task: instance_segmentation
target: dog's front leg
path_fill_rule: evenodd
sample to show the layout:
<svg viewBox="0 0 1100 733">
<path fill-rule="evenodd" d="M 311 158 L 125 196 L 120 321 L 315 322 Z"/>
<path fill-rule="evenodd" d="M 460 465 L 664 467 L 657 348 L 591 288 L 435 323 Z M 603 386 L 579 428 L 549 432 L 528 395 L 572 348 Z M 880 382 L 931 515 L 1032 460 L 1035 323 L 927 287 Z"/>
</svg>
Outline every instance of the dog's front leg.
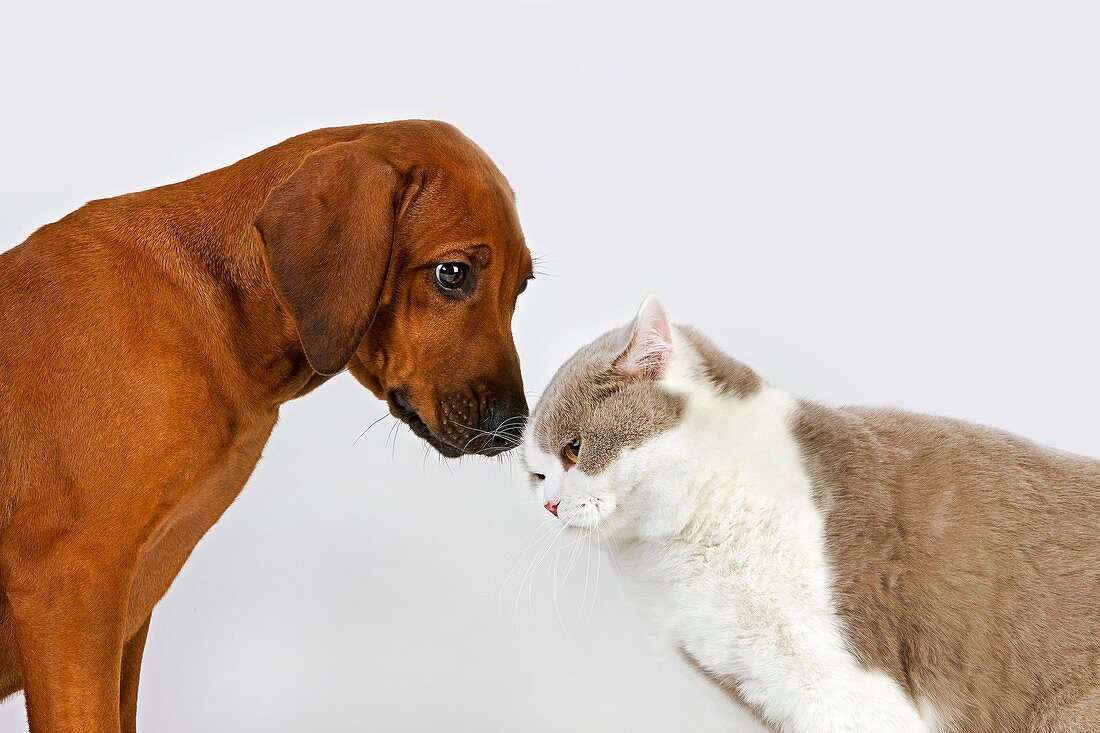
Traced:
<svg viewBox="0 0 1100 733">
<path fill-rule="evenodd" d="M 118 538 L 56 537 L 48 542 L 36 541 L 21 543 L 22 547 L 13 551 L 10 527 L 5 539 L 3 573 L 23 668 L 28 717 L 32 733 L 120 733 L 120 673 L 123 653 L 123 628 L 132 564 L 127 557 L 118 553 Z"/>
<path fill-rule="evenodd" d="M 138 686 L 143 653 L 151 619 L 151 615 L 124 646 L 121 667 L 120 690 L 120 709 L 121 729 L 122 733 L 136 733 L 137 727 L 136 721 L 137 709 Z"/>
</svg>

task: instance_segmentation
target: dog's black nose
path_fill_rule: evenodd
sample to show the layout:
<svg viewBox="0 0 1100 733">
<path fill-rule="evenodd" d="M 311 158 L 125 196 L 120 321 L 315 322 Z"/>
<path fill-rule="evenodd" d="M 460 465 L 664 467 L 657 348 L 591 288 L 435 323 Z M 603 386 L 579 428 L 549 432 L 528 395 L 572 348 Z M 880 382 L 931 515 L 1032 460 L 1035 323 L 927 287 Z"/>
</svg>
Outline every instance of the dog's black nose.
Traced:
<svg viewBox="0 0 1100 733">
<path fill-rule="evenodd" d="M 525 402 L 516 405 L 502 404 L 495 405 L 490 408 L 487 415 L 489 426 L 488 430 L 492 433 L 491 448 L 496 452 L 501 452 L 518 446 L 521 442 L 524 427 L 528 413 L 528 408 Z"/>
</svg>

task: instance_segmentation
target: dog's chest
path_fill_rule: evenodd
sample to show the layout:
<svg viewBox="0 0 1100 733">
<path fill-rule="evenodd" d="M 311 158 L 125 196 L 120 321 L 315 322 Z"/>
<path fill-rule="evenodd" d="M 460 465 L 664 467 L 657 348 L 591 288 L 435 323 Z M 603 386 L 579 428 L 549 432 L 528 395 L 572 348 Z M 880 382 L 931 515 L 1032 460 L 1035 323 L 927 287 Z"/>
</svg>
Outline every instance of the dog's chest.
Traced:
<svg viewBox="0 0 1100 733">
<path fill-rule="evenodd" d="M 271 419 L 239 433 L 235 440 L 218 455 L 204 457 L 173 475 L 161 490 L 161 495 L 179 498 L 171 504 L 155 530 L 144 544 L 137 560 L 129 601 L 127 619 L 131 632 L 138 628 L 164 594 L 198 542 L 220 517 L 240 493 L 258 461 L 274 423 Z"/>
</svg>

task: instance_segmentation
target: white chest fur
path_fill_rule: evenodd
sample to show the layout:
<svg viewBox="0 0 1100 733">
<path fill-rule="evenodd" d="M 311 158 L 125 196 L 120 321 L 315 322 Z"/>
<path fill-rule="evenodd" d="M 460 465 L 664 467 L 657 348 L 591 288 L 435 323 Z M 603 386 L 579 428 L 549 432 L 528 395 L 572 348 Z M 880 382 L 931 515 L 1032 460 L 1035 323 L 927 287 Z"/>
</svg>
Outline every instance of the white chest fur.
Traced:
<svg viewBox="0 0 1100 733">
<path fill-rule="evenodd" d="M 846 647 L 831 597 L 830 573 L 825 558 L 823 520 L 811 498 L 811 486 L 787 423 L 793 403 L 785 394 L 768 387 L 745 401 L 713 395 L 688 395 L 688 411 L 682 424 L 653 440 L 670 443 L 639 454 L 697 456 L 672 472 L 649 470 L 656 480 L 684 483 L 670 494 L 692 507 L 686 527 L 670 536 L 658 531 L 615 547 L 627 581 L 657 624 L 703 667 L 719 677 L 736 679 L 741 695 L 784 733 L 881 732 L 917 733 L 930 730 L 909 698 L 889 676 L 861 668 Z"/>
</svg>

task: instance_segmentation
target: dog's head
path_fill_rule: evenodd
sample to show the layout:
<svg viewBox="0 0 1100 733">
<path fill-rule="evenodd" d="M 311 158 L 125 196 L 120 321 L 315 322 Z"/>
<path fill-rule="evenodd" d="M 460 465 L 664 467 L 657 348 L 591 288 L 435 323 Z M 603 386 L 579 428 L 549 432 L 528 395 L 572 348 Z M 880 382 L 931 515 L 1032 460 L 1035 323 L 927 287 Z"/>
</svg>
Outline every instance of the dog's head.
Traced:
<svg viewBox="0 0 1100 733">
<path fill-rule="evenodd" d="M 517 299 L 533 272 L 508 183 L 485 153 L 451 126 L 435 122 L 411 121 L 368 126 L 352 140 L 333 144 L 309 155 L 294 174 L 270 193 L 256 222 L 265 244 L 267 260 L 280 297 L 296 323 L 304 353 L 314 370 L 326 376 L 347 368 L 417 434 L 450 458 L 467 453 L 496 454 L 517 444 L 528 411 L 510 325 Z"/>
</svg>

